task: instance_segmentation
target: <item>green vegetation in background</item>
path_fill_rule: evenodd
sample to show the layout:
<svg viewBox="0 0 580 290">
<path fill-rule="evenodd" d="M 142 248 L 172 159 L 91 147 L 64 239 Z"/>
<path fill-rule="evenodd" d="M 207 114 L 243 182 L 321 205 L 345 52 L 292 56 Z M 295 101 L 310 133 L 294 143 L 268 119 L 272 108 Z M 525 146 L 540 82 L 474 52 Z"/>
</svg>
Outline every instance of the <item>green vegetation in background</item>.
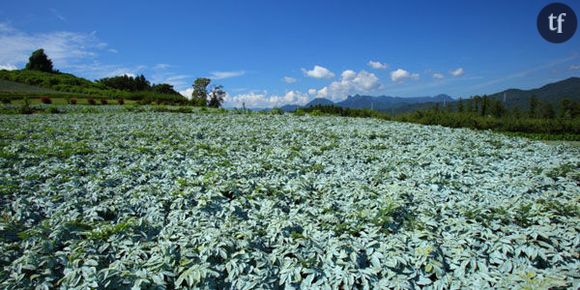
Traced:
<svg viewBox="0 0 580 290">
<path fill-rule="evenodd" d="M 534 98 L 530 98 L 530 108 L 527 113 L 516 110 L 509 111 L 502 106 L 501 102 L 485 98 L 476 98 L 472 100 L 457 102 L 457 107 L 447 106 L 443 109 L 436 105 L 432 110 L 420 110 L 416 112 L 392 116 L 386 113 L 365 109 L 353 109 L 334 106 L 316 106 L 298 109 L 295 114 L 302 115 L 307 113 L 311 115 L 334 115 L 348 117 L 362 117 L 416 123 L 427 125 L 439 125 L 454 128 L 467 128 L 483 130 L 492 130 L 500 132 L 515 133 L 532 139 L 547 140 L 559 140 L 580 141 L 580 114 L 579 103 L 563 98 L 558 114 L 549 106 Z"/>
<path fill-rule="evenodd" d="M 52 61 L 46 56 L 43 49 L 33 52 L 25 69 L 12 71 L 0 70 L 0 99 L 4 104 L 27 97 L 36 98 L 43 97 L 58 98 L 99 99 L 101 103 L 111 102 L 106 100 L 120 100 L 118 99 L 137 101 L 142 104 L 188 105 L 217 107 L 221 106 L 226 93 L 221 86 L 217 85 L 208 90 L 211 80 L 202 78 L 196 80 L 194 87 L 201 95 L 192 101 L 188 100 L 176 91 L 172 85 L 164 83 L 158 84 L 151 84 L 143 75 L 132 77 L 127 75 L 104 78 L 93 82 L 89 80 L 55 70 L 52 65 Z"/>
</svg>

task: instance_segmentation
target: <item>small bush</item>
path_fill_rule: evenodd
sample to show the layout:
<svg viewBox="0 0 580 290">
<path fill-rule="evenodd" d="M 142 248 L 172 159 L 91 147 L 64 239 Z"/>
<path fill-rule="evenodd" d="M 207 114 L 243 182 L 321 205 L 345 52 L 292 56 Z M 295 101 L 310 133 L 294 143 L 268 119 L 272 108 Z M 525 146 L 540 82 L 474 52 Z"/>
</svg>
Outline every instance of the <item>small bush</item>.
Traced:
<svg viewBox="0 0 580 290">
<path fill-rule="evenodd" d="M 50 106 L 47 111 L 48 113 L 53 114 L 58 114 L 62 112 L 60 111 L 59 110 L 56 106 Z"/>
<path fill-rule="evenodd" d="M 125 103 L 123 98 L 118 98 L 120 99 L 117 99 L 118 104 L 120 105 L 124 105 Z"/>
<path fill-rule="evenodd" d="M 24 114 L 30 114 L 34 113 L 34 111 L 30 105 L 30 103 L 28 97 L 25 97 L 23 101 L 23 103 L 19 108 L 19 113 Z"/>
<path fill-rule="evenodd" d="M 283 115 L 284 113 L 284 111 L 280 108 L 273 108 L 270 112 L 270 114 L 275 115 Z"/>
<path fill-rule="evenodd" d="M 52 104 L 52 100 L 47 96 L 43 96 L 41 97 L 40 98 L 41 102 L 44 104 Z"/>
<path fill-rule="evenodd" d="M 93 98 L 88 98 L 87 101 L 89 105 L 95 105 L 97 104 L 95 99 Z"/>
<path fill-rule="evenodd" d="M 74 105 L 78 104 L 77 103 L 77 99 L 76 98 L 72 98 L 69 100 L 69 104 Z"/>
<path fill-rule="evenodd" d="M 103 105 L 107 105 L 108 103 L 107 99 L 100 99 L 100 103 Z"/>
<path fill-rule="evenodd" d="M 148 98 L 144 98 L 144 99 L 138 101 L 138 104 L 143 105 L 150 105 L 152 102 L 152 100 Z"/>
<path fill-rule="evenodd" d="M 11 99 L 9 98 L 1 98 L 1 102 L 4 104 L 9 104 L 11 103 Z"/>
</svg>

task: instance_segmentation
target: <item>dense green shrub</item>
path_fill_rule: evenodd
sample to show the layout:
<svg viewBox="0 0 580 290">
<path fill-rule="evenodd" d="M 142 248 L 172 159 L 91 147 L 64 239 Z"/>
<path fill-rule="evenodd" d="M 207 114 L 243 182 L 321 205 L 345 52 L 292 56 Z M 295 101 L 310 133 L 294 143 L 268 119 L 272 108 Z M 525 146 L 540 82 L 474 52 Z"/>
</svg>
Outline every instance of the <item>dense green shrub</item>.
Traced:
<svg viewBox="0 0 580 290">
<path fill-rule="evenodd" d="M 282 109 L 278 108 L 272 108 L 274 109 L 270 110 L 270 114 L 275 115 L 280 115 L 284 114 L 284 111 Z"/>
<path fill-rule="evenodd" d="M 58 114 L 62 112 L 55 106 L 51 106 L 47 109 L 46 113 L 47 112 L 51 114 Z"/>
<path fill-rule="evenodd" d="M 97 104 L 95 99 L 91 97 L 90 96 L 87 100 L 88 104 L 91 105 L 95 105 Z"/>
<path fill-rule="evenodd" d="M 409 113 L 392 116 L 385 113 L 366 109 L 356 109 L 344 108 L 336 106 L 323 106 L 320 105 L 306 108 L 300 108 L 293 113 L 299 116 L 306 114 L 313 116 L 333 115 L 347 117 L 353 117 L 376 118 L 386 120 L 391 120 L 416 123 L 427 125 L 439 125 L 454 128 L 468 128 L 482 130 L 492 130 L 506 132 L 516 132 L 528 134 L 541 134 L 543 139 L 550 139 L 549 135 L 558 136 L 567 140 L 580 140 L 580 118 L 571 118 L 569 113 L 565 114 L 558 118 L 551 114 L 545 114 L 547 118 L 539 117 L 532 118 L 523 116 L 516 114 L 509 114 L 502 110 L 492 107 L 492 114 L 484 115 L 477 111 L 469 112 L 455 112 L 451 110 L 443 111 L 436 107 L 431 110 L 421 110 Z"/>
</svg>

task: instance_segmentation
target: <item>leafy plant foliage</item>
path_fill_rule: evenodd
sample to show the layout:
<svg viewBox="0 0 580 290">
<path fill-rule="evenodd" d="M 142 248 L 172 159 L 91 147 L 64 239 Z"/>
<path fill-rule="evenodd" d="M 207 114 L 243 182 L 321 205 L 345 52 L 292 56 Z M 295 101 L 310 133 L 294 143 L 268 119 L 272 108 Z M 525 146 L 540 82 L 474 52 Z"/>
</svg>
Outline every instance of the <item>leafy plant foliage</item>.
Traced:
<svg viewBox="0 0 580 290">
<path fill-rule="evenodd" d="M 111 106 L 67 106 L 67 114 L 41 115 L 0 115 L 0 287 L 6 289 L 163 289 L 186 288 L 219 289 L 295 288 L 348 289 L 397 289 L 578 288 L 580 197 L 578 184 L 579 148 L 556 146 L 486 132 L 384 121 L 375 119 L 239 113 L 204 109 L 184 113 L 163 107 L 154 114 Z"/>
</svg>

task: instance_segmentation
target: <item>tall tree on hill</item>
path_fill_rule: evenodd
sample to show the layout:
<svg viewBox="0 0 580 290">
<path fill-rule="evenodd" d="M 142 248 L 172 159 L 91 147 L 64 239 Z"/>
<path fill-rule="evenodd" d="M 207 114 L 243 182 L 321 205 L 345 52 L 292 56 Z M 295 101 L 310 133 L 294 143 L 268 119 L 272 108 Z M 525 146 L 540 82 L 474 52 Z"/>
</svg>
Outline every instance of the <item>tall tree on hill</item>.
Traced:
<svg viewBox="0 0 580 290">
<path fill-rule="evenodd" d="M 208 106 L 211 107 L 217 108 L 221 107 L 222 104 L 226 95 L 226 93 L 224 89 L 223 91 L 223 86 L 219 85 L 213 88 L 209 95 L 209 101 Z"/>
<path fill-rule="evenodd" d="M 147 91 L 151 89 L 151 85 L 149 81 L 142 75 L 134 77 L 133 76 L 129 76 L 125 74 L 125 75 L 110 77 L 97 80 L 97 82 L 101 83 L 108 87 L 116 89 L 135 92 L 136 91 Z"/>
<path fill-rule="evenodd" d="M 171 94 L 175 95 L 179 94 L 174 88 L 172 85 L 165 83 L 160 83 L 162 84 L 157 84 L 152 86 L 152 90 L 155 92 L 162 94 Z"/>
<path fill-rule="evenodd" d="M 135 91 L 144 91 L 150 89 L 151 86 L 149 81 L 147 81 L 143 74 L 141 74 L 135 78 Z"/>
<path fill-rule="evenodd" d="M 211 82 L 211 80 L 207 78 L 198 78 L 194 81 L 193 86 L 192 100 L 195 106 L 206 106 L 207 104 L 208 92 L 208 87 Z"/>
<path fill-rule="evenodd" d="M 52 62 L 44 52 L 45 51 L 41 48 L 33 52 L 31 56 L 29 58 L 29 62 L 26 64 L 25 69 L 30 70 L 36 70 L 50 73 L 54 72 L 53 68 L 53 64 Z"/>
</svg>

